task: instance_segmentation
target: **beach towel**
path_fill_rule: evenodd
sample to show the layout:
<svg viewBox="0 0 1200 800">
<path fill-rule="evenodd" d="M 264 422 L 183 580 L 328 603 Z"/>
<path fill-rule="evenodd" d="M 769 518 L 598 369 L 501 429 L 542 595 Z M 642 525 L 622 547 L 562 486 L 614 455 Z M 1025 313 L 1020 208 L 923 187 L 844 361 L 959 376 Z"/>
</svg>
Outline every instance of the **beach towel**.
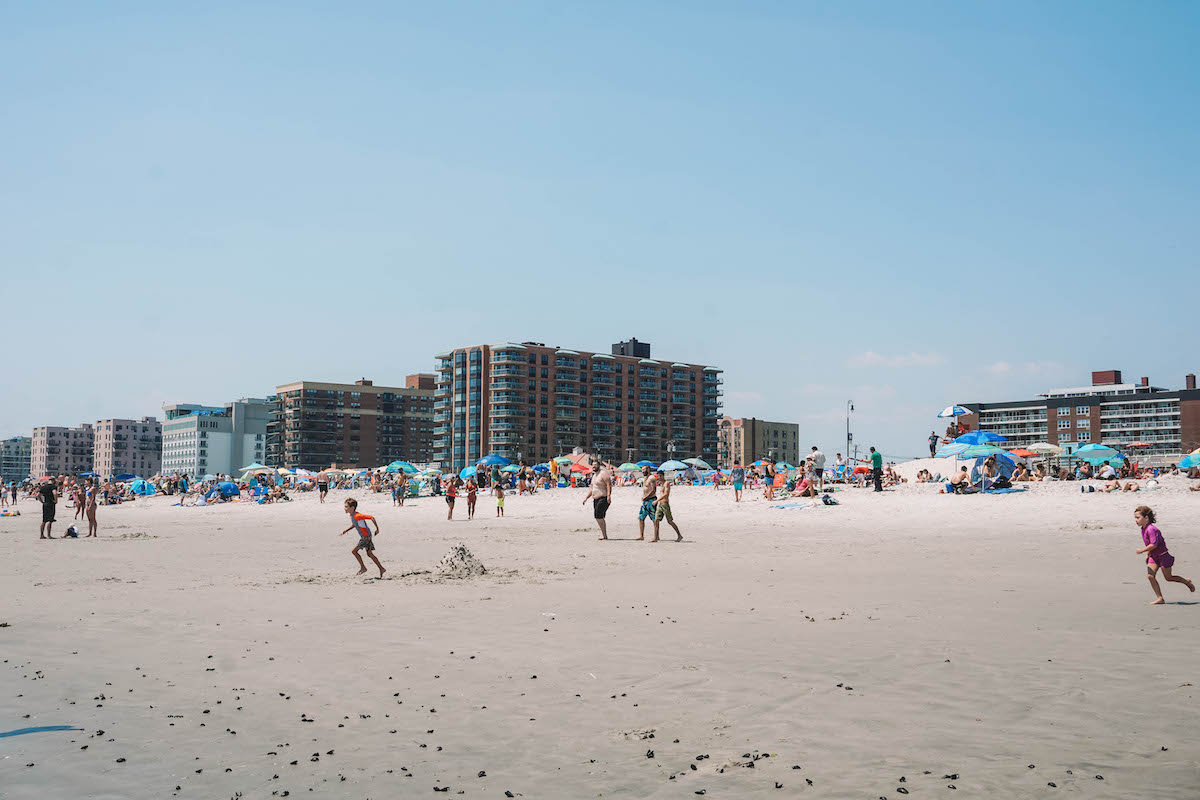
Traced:
<svg viewBox="0 0 1200 800">
<path fill-rule="evenodd" d="M 1010 488 L 982 490 L 984 491 L 981 493 L 992 494 L 1003 494 L 1021 492 L 1027 491 L 1025 487 L 1010 487 Z"/>
<path fill-rule="evenodd" d="M 814 507 L 817 503 L 811 502 L 806 503 L 773 505 L 769 508 L 776 509 L 794 509 L 799 508 L 801 509 Z"/>
</svg>

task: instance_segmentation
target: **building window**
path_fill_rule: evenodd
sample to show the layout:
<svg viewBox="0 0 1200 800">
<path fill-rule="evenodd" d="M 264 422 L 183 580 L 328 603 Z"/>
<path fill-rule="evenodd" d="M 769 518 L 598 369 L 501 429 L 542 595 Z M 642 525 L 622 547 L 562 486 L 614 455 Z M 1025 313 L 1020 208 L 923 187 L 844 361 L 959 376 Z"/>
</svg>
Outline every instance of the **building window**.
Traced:
<svg viewBox="0 0 1200 800">
<path fill-rule="evenodd" d="M 1071 427 L 1070 420 L 1058 420 L 1058 429 L 1061 430 L 1068 429 Z"/>
<path fill-rule="evenodd" d="M 1082 428 L 1086 429 L 1090 428 L 1090 420 L 1084 419 L 1077 419 L 1076 422 L 1078 428 Z"/>
<path fill-rule="evenodd" d="M 1077 416 L 1086 416 L 1090 415 L 1090 406 L 1076 406 L 1076 412 Z"/>
<path fill-rule="evenodd" d="M 1057 410 L 1057 416 L 1062 417 L 1069 416 L 1070 412 L 1070 408 L 1067 406 L 1060 406 Z"/>
<path fill-rule="evenodd" d="M 1090 432 L 1086 431 L 1080 431 L 1077 435 L 1078 441 L 1082 442 L 1086 442 L 1090 441 Z"/>
<path fill-rule="evenodd" d="M 1060 436 L 1060 441 L 1065 442 L 1072 442 L 1072 435 L 1069 433 Z"/>
</svg>

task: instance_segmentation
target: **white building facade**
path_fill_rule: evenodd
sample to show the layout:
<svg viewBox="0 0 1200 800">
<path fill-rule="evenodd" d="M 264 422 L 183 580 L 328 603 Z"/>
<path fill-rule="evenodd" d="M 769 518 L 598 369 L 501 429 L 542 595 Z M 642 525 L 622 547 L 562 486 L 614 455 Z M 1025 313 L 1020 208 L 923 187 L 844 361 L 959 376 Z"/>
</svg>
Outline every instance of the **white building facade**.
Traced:
<svg viewBox="0 0 1200 800">
<path fill-rule="evenodd" d="M 163 454 L 162 473 L 168 475 L 175 474 L 198 478 L 206 474 L 237 475 L 241 468 L 253 462 L 264 463 L 267 425 L 270 407 L 266 399 L 243 398 L 218 407 L 189 404 L 175 404 L 164 406 L 166 420 L 163 424 Z"/>
</svg>

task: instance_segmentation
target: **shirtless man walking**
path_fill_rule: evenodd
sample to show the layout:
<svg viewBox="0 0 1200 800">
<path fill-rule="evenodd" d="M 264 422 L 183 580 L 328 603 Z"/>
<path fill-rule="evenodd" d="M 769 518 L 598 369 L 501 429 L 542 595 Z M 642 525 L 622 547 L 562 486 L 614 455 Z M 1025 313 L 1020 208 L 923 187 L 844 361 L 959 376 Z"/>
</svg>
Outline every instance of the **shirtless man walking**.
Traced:
<svg viewBox="0 0 1200 800">
<path fill-rule="evenodd" d="M 605 515 L 611 504 L 612 486 L 612 474 L 603 462 L 597 461 L 597 466 L 588 493 L 581 504 L 587 503 L 588 498 L 592 500 L 595 519 L 600 529 L 600 540 L 607 540 Z"/>
<path fill-rule="evenodd" d="M 682 541 L 683 537 L 679 528 L 674 521 L 669 502 L 671 487 L 671 482 L 666 480 L 664 472 L 660 470 L 657 474 L 658 480 L 658 494 L 654 518 L 654 535 L 650 542 L 658 542 L 660 525 L 664 518 L 677 534 L 677 542 Z"/>
<path fill-rule="evenodd" d="M 328 491 L 328 474 L 326 470 L 322 469 L 317 476 L 317 485 L 319 492 L 319 499 L 321 503 L 325 502 L 326 495 Z"/>
<path fill-rule="evenodd" d="M 645 526 L 645 520 L 649 517 L 653 521 L 655 514 L 657 479 L 649 466 L 643 466 L 642 473 L 644 477 L 641 502 L 638 513 L 639 535 L 635 540 L 644 540 Z"/>
</svg>

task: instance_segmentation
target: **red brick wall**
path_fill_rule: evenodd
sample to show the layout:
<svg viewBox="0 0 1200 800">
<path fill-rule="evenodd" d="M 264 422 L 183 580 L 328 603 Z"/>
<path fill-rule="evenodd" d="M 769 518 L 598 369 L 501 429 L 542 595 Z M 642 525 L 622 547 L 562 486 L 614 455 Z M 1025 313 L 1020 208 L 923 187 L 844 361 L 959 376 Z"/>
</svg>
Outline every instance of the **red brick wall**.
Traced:
<svg viewBox="0 0 1200 800">
<path fill-rule="evenodd" d="M 1181 438 L 1184 452 L 1189 453 L 1200 446 L 1200 399 L 1181 399 L 1180 404 Z"/>
</svg>

